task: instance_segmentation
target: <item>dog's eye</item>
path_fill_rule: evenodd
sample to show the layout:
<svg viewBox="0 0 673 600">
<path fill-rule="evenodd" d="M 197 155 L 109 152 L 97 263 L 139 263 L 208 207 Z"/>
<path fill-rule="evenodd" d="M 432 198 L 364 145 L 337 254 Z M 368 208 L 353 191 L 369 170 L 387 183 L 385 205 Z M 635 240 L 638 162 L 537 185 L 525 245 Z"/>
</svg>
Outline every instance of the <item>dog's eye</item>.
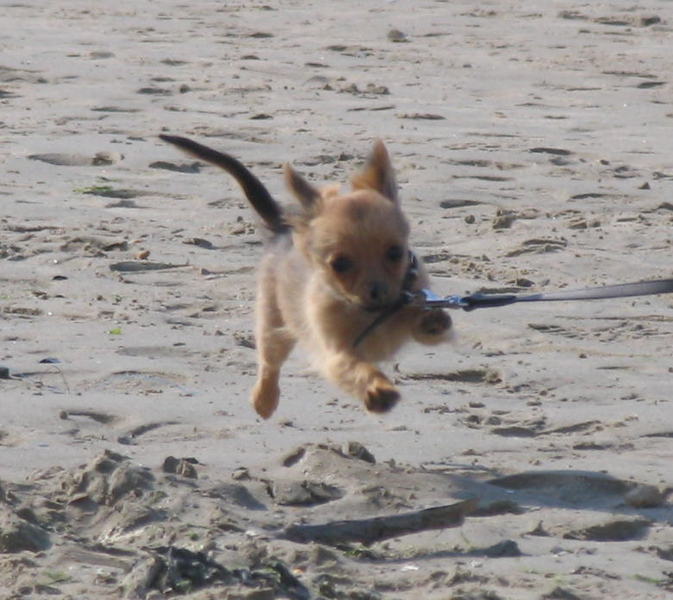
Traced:
<svg viewBox="0 0 673 600">
<path fill-rule="evenodd" d="M 401 261 L 404 256 L 404 248 L 401 246 L 395 245 L 390 247 L 386 250 L 385 257 L 386 259 L 392 262 L 397 262 Z"/>
<path fill-rule="evenodd" d="M 353 268 L 353 261 L 349 258 L 342 255 L 338 256 L 331 261 L 330 265 L 335 272 L 341 274 L 345 273 Z"/>
</svg>

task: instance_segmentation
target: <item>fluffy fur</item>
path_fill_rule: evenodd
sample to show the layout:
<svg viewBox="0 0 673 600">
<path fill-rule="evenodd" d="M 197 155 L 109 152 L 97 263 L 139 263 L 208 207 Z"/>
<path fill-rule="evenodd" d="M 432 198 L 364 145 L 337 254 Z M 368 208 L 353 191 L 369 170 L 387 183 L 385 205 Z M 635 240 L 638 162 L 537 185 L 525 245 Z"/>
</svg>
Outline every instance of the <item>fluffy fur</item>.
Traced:
<svg viewBox="0 0 673 600">
<path fill-rule="evenodd" d="M 395 385 L 375 364 L 392 357 L 409 338 L 425 344 L 436 344 L 445 340 L 451 325 L 450 317 L 442 309 L 424 310 L 409 306 L 403 307 L 369 333 L 356 348 L 354 341 L 378 316 L 396 303 L 402 293 L 409 266 L 409 226 L 400 206 L 394 173 L 385 145 L 378 140 L 364 168 L 351 179 L 352 191 L 343 195 L 333 186 L 320 191 L 289 166 L 284 169 L 287 186 L 299 202 L 299 210 L 283 209 L 254 175 L 235 158 L 182 137 L 161 135 L 162 139 L 177 146 L 195 156 L 220 166 L 236 178 L 251 203 L 273 234 L 260 267 L 256 311 L 256 337 L 259 369 L 257 382 L 252 393 L 252 404 L 260 417 L 269 418 L 278 406 L 280 394 L 279 379 L 281 366 L 297 343 L 307 349 L 317 369 L 344 391 L 363 400 L 367 410 L 384 413 L 395 405 L 400 395 Z M 429 287 L 427 272 L 419 260 L 417 275 L 411 286 L 412 290 Z"/>
</svg>

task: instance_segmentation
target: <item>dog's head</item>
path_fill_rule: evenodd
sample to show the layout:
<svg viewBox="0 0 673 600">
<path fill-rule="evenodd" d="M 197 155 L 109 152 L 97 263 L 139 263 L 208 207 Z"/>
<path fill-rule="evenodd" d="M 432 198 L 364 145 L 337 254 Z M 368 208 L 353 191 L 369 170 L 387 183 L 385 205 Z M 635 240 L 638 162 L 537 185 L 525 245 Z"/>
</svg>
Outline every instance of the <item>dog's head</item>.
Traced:
<svg viewBox="0 0 673 600">
<path fill-rule="evenodd" d="M 351 179 L 353 191 L 341 196 L 333 186 L 321 192 L 290 167 L 286 167 L 286 184 L 301 203 L 301 213 L 287 217 L 293 231 L 294 243 L 315 267 L 321 270 L 326 282 L 337 295 L 367 310 L 381 310 L 395 302 L 400 296 L 409 264 L 408 240 L 409 226 L 400 208 L 394 172 L 385 145 L 378 140 L 364 168 Z"/>
</svg>

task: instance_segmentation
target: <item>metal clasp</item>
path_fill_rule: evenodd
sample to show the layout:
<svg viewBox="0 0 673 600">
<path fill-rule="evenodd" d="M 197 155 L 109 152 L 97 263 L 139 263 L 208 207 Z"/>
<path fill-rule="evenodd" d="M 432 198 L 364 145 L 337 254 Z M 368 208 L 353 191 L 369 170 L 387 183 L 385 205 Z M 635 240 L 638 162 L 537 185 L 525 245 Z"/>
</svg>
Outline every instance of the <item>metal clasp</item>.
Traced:
<svg viewBox="0 0 673 600">
<path fill-rule="evenodd" d="M 457 295 L 453 295 L 442 297 L 427 289 L 422 289 L 410 294 L 409 305 L 424 309 L 443 308 L 464 309 L 471 305 L 461 296 Z"/>
</svg>

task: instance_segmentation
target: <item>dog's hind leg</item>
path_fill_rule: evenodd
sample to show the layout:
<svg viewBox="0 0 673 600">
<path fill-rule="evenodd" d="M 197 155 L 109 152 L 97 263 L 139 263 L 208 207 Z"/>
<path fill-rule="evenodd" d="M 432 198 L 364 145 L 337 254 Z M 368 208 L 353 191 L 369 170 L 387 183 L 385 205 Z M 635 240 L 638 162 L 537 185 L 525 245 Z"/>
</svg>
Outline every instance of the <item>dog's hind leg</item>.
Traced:
<svg viewBox="0 0 673 600">
<path fill-rule="evenodd" d="M 295 341 L 289 337 L 284 330 L 272 330 L 264 332 L 257 340 L 258 352 L 258 376 L 256 384 L 253 389 L 251 401 L 257 413 L 265 419 L 269 418 L 278 406 L 280 394 L 279 380 L 281 367 L 295 346 Z"/>
<path fill-rule="evenodd" d="M 252 392 L 251 401 L 257 413 L 265 419 L 269 418 L 277 408 L 280 396 L 279 379 L 281 366 L 286 360 L 296 344 L 296 340 L 289 332 L 275 303 L 275 299 L 270 296 L 269 290 L 264 288 L 263 277 L 258 290 L 256 329 L 256 340 L 258 359 L 258 378 Z"/>
</svg>

